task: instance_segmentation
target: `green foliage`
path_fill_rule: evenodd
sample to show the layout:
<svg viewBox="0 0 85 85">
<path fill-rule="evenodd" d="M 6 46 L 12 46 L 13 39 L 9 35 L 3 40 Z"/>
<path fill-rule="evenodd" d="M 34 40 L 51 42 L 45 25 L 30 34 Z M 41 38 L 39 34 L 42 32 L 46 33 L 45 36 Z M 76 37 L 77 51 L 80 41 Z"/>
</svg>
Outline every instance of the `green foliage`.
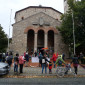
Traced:
<svg viewBox="0 0 85 85">
<path fill-rule="evenodd" d="M 74 24 L 75 34 L 76 44 L 76 48 L 80 49 L 78 48 L 80 47 L 82 48 L 78 51 L 85 51 L 84 44 L 85 46 L 85 0 L 78 1 L 74 3 L 74 0 L 68 0 L 69 9 L 66 14 L 62 15 L 62 24 L 60 28 L 60 29 L 63 39 L 66 44 L 71 45 L 72 42 L 73 44 L 73 24 L 72 17 L 72 13 L 73 11 Z"/>
<path fill-rule="evenodd" d="M 2 52 L 6 52 L 7 45 L 8 41 L 7 36 L 3 30 L 3 29 L 0 25 L 0 54 Z"/>
<path fill-rule="evenodd" d="M 72 22 L 71 15 L 67 14 L 64 14 L 62 17 L 62 21 L 63 19 L 62 24 L 60 30 L 63 37 L 64 42 L 67 44 L 71 43 L 72 41 Z M 68 40 L 67 41 L 67 39 L 68 39 Z"/>
</svg>

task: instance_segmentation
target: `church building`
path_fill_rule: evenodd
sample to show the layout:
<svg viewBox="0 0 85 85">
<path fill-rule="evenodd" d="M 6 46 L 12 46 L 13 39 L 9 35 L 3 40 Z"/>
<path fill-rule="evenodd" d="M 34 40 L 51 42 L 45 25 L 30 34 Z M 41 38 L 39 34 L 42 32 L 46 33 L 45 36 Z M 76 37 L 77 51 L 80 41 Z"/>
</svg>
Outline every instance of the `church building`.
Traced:
<svg viewBox="0 0 85 85">
<path fill-rule="evenodd" d="M 61 24 L 62 20 L 61 22 L 61 17 L 62 13 L 51 7 L 37 6 L 30 6 L 26 8 L 20 10 L 15 13 L 15 23 L 13 25 L 13 34 L 12 45 L 12 49 L 14 53 L 18 52 L 20 55 L 27 51 L 30 55 L 32 51 L 33 52 L 43 49 L 41 48 L 48 48 L 49 51 L 55 52 L 59 54 L 60 54 L 64 53 L 68 58 L 68 46 L 63 43 L 62 38 L 62 37 L 59 30 L 58 29 L 58 28 Z"/>
</svg>

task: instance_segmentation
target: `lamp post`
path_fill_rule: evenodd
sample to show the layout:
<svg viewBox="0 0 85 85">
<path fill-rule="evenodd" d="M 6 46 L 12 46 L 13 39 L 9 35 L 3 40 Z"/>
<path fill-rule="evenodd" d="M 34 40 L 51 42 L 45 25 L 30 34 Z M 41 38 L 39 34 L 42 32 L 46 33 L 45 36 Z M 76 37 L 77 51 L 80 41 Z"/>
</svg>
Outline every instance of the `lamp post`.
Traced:
<svg viewBox="0 0 85 85">
<path fill-rule="evenodd" d="M 72 16 L 73 28 L 73 39 L 74 51 L 74 55 L 75 53 L 75 34 L 74 25 L 74 21 L 73 10 L 72 12 Z"/>
<path fill-rule="evenodd" d="M 8 53 L 9 51 L 9 41 L 10 35 L 10 31 L 11 19 L 12 10 L 11 8 L 10 18 L 9 29 L 8 41 Z"/>
</svg>

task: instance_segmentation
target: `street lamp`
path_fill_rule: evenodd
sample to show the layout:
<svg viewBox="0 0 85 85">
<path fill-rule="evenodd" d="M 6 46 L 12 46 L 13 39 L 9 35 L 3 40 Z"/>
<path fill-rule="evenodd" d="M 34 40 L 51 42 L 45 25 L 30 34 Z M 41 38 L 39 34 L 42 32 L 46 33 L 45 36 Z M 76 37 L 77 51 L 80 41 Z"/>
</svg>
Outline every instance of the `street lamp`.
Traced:
<svg viewBox="0 0 85 85">
<path fill-rule="evenodd" d="M 10 18 L 9 29 L 8 41 L 8 53 L 9 51 L 9 43 L 10 35 L 10 31 L 11 19 L 12 10 L 11 8 Z"/>
<path fill-rule="evenodd" d="M 75 34 L 74 25 L 74 21 L 73 10 L 72 12 L 72 16 L 73 28 L 73 38 L 74 50 L 74 55 L 75 53 Z"/>
</svg>

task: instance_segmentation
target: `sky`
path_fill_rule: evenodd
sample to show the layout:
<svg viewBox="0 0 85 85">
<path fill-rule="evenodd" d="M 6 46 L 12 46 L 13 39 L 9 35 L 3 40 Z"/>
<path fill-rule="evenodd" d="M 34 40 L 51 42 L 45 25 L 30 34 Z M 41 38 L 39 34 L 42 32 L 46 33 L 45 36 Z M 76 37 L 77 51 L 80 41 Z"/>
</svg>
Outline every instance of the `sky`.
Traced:
<svg viewBox="0 0 85 85">
<path fill-rule="evenodd" d="M 27 7 L 32 6 L 37 6 L 41 5 L 44 6 L 51 7 L 61 12 L 62 13 L 64 13 L 64 5 L 63 0 L 0 0 L 0 23 L 3 28 L 4 32 L 10 37 L 12 37 L 13 32 L 12 29 L 13 29 L 12 24 L 16 22 L 14 20 L 15 14 L 15 12 Z"/>
</svg>

